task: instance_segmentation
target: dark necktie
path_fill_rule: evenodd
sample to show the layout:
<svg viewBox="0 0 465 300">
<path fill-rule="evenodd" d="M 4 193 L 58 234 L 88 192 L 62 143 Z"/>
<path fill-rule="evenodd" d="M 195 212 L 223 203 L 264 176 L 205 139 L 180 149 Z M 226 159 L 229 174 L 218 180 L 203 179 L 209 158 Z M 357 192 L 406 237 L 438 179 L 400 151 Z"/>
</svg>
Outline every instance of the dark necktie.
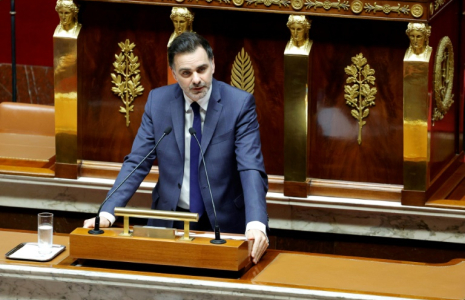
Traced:
<svg viewBox="0 0 465 300">
<path fill-rule="evenodd" d="M 198 213 L 200 217 L 205 210 L 204 204 L 202 198 L 199 182 L 199 163 L 200 149 L 198 143 L 192 135 L 190 146 L 190 211 L 194 213 Z M 191 105 L 194 114 L 193 127 L 196 131 L 196 135 L 200 143 L 201 143 L 202 134 L 201 127 L 200 106 L 197 102 L 193 102 Z"/>
</svg>

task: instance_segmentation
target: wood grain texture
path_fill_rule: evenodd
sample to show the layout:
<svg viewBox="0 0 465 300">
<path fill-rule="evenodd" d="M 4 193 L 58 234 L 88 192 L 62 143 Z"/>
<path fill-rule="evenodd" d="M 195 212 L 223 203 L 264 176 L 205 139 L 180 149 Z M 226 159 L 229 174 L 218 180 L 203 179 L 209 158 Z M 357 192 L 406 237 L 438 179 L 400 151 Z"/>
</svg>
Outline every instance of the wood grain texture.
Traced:
<svg viewBox="0 0 465 300">
<path fill-rule="evenodd" d="M 138 128 L 140 124 L 148 94 L 152 89 L 166 84 L 167 75 L 166 42 L 171 34 L 165 24 L 171 23 L 169 17 L 170 11 L 168 7 L 160 7 L 107 3 L 83 3 L 81 9 L 82 15 L 80 20 L 84 25 L 81 31 L 78 42 L 79 106 L 79 135 L 83 159 L 102 161 L 119 162 L 129 153 Z M 130 115 L 131 126 L 126 127 L 124 116 L 119 111 L 122 102 L 118 96 L 113 94 L 110 74 L 114 72 L 113 62 L 115 61 L 115 54 L 119 54 L 121 50 L 118 44 L 128 39 L 136 45 L 133 51 L 139 58 L 141 74 L 141 83 L 145 89 L 143 94 L 134 100 L 134 111 Z"/>
<path fill-rule="evenodd" d="M 311 103 L 309 107 L 309 146 L 310 152 L 308 174 L 313 178 L 393 184 L 402 184 L 403 136 L 402 60 L 409 42 L 403 24 L 391 23 L 384 26 L 373 21 L 319 19 L 314 21 L 311 33 L 314 41 L 312 53 L 314 79 L 311 83 Z M 362 145 L 357 145 L 358 125 L 357 120 L 350 115 L 351 108 L 345 103 L 344 90 L 347 76 L 343 69 L 352 64 L 351 58 L 362 52 L 369 64 L 375 71 L 376 105 L 370 108 L 369 116 L 365 119 L 367 123 L 362 130 Z M 349 28 L 342 36 L 340 33 L 341 28 Z"/>
<path fill-rule="evenodd" d="M 239 271 L 246 267 L 250 263 L 248 255 L 248 242 L 240 240 L 227 240 L 226 244 L 220 245 L 210 244 L 210 238 L 198 237 L 191 241 L 181 241 L 178 236 L 175 240 L 160 239 L 139 237 L 123 237 L 118 235 L 124 231 L 121 229 L 106 229 L 103 235 L 92 235 L 88 233 L 88 229 L 82 228 L 78 228 L 70 234 L 70 255 L 76 258 L 138 263 L 163 265 L 210 269 L 220 270 Z M 112 249 L 111 252 L 100 251 L 102 249 Z"/>
<path fill-rule="evenodd" d="M 90 3 L 86 2 L 81 9 L 83 13 L 82 22 L 86 24 L 79 37 L 79 72 L 80 76 L 79 99 L 79 133 L 83 159 L 100 161 L 121 162 L 129 152 L 141 120 L 148 93 L 153 88 L 165 85 L 167 80 L 166 44 L 174 28 L 169 17 L 171 7 L 162 7 L 107 3 Z M 216 68 L 214 78 L 230 83 L 231 67 L 238 52 L 244 47 L 251 57 L 256 77 L 255 94 L 265 163 L 268 174 L 283 175 L 283 149 L 282 82 L 283 66 L 282 57 L 289 31 L 285 25 L 287 16 L 223 11 L 213 14 L 208 10 L 196 10 L 195 15 L 194 30 L 209 40 L 214 51 Z M 110 75 L 113 71 L 114 54 L 120 51 L 117 43 L 128 38 L 136 44 L 134 51 L 141 62 L 142 85 L 145 89 L 144 94 L 135 100 L 135 111 L 131 115 L 131 123 L 128 129 L 125 125 L 124 116 L 117 111 L 122 102 L 111 91 L 112 84 Z M 270 24 L 270 30 L 265 32 L 260 24 Z M 212 24 L 228 24 L 233 22 L 236 26 L 212 26 Z M 251 22 L 242 22 L 245 18 Z"/>
<path fill-rule="evenodd" d="M 431 111 L 436 107 L 434 93 L 434 62 L 440 41 L 443 37 L 448 36 L 452 43 L 454 50 L 454 77 L 452 94 L 454 94 L 454 102 L 445 116 L 443 120 L 437 121 L 431 127 L 430 176 L 432 182 L 454 158 L 456 154 L 460 153 L 463 149 L 463 145 L 459 145 L 459 121 L 463 115 L 463 109 L 459 110 L 463 105 L 463 98 L 460 100 L 460 66 L 459 62 L 460 52 L 460 40 L 463 39 L 463 33 L 460 37 L 460 5 L 459 1 L 453 1 L 444 6 L 439 14 L 437 14 L 430 24 L 432 28 L 429 44 L 433 47 L 432 58 L 433 63 L 430 78 L 431 86 L 432 104 Z"/>
</svg>

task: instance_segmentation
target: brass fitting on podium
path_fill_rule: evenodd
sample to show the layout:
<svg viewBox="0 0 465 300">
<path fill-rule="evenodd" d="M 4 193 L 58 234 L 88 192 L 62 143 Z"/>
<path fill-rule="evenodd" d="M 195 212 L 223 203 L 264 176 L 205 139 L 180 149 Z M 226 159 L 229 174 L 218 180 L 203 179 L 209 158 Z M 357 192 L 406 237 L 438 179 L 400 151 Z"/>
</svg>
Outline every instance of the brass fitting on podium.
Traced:
<svg viewBox="0 0 465 300">
<path fill-rule="evenodd" d="M 116 207 L 114 212 L 115 216 L 124 216 L 124 227 L 123 231 L 122 236 L 129 236 L 133 235 L 129 231 L 129 217 L 144 218 L 152 218 L 168 220 L 183 221 L 184 223 L 184 234 L 181 240 L 190 241 L 194 239 L 189 237 L 189 231 L 190 229 L 189 222 L 198 222 L 199 218 L 198 213 L 180 212 L 167 211 L 147 209 L 130 208 Z"/>
</svg>

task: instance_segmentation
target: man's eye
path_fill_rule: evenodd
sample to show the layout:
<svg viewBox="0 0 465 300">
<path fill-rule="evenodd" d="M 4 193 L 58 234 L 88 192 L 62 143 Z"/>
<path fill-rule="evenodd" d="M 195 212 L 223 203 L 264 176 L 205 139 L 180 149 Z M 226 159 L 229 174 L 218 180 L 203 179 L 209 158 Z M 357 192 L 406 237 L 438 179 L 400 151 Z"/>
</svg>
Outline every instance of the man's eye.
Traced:
<svg viewBox="0 0 465 300">
<path fill-rule="evenodd" d="M 181 75 L 184 76 L 189 76 L 190 74 L 190 72 L 182 72 Z"/>
</svg>

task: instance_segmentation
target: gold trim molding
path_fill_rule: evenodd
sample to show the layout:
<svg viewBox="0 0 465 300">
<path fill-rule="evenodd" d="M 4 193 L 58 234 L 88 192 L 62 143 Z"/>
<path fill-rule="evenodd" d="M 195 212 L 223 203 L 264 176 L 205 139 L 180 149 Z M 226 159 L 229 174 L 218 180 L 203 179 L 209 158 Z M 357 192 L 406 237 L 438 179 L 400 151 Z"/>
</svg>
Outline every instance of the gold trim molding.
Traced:
<svg viewBox="0 0 465 300">
<path fill-rule="evenodd" d="M 315 11 L 318 8 L 324 8 L 325 10 L 329 10 L 333 8 L 337 9 L 338 11 L 342 9 L 345 10 L 349 10 L 350 6 L 348 1 L 341 2 L 340 0 L 336 2 L 332 2 L 328 0 L 324 1 L 325 2 L 317 1 L 314 2 L 310 0 L 310 1 L 305 2 L 306 8 L 307 9 L 311 9 L 312 7 Z"/>
<path fill-rule="evenodd" d="M 256 7 L 258 3 L 259 4 L 263 4 L 268 7 L 272 5 L 278 5 L 279 7 L 283 6 L 285 7 L 289 7 L 290 3 L 290 1 L 288 0 L 246 0 L 247 4 L 248 5 L 255 4 Z"/>
<path fill-rule="evenodd" d="M 358 138 L 357 140 L 359 145 L 362 143 L 362 127 L 367 124 L 363 119 L 369 116 L 369 107 L 375 105 L 375 95 L 377 91 L 376 87 L 371 88 L 369 84 L 374 85 L 376 79 L 373 75 L 375 74 L 375 70 L 370 68 L 366 58 L 364 58 L 362 53 L 361 53 L 352 58 L 353 64 L 345 68 L 345 73 L 349 76 L 346 81 L 347 84 L 354 83 L 351 85 L 345 85 L 344 88 L 345 93 L 344 97 L 346 100 L 346 104 L 354 108 L 351 111 L 351 115 L 358 120 L 359 127 Z"/>
<path fill-rule="evenodd" d="M 116 61 L 113 64 L 117 75 L 111 72 L 112 82 L 116 87 L 112 87 L 112 91 L 121 98 L 122 101 L 125 106 L 120 106 L 119 112 L 125 114 L 126 126 L 129 127 L 130 121 L 129 117 L 131 116 L 128 114 L 134 110 L 134 105 L 132 104 L 135 98 L 143 93 L 144 89 L 140 82 L 141 77 L 139 68 L 140 64 L 138 61 L 138 56 L 134 56 L 133 49 L 137 46 L 128 39 L 124 42 L 117 43 L 122 51 L 119 55 L 115 54 Z M 122 78 L 123 75 L 124 81 Z"/>
<path fill-rule="evenodd" d="M 442 120 L 454 102 L 453 99 L 454 95 L 452 95 L 454 71 L 454 55 L 452 42 L 447 35 L 440 40 L 436 54 L 435 60 L 434 79 L 434 97 L 436 104 L 432 120 L 437 121 Z"/>
<path fill-rule="evenodd" d="M 253 65 L 249 56 L 245 51 L 243 47 L 242 49 L 237 55 L 233 64 L 231 72 L 231 85 L 238 88 L 243 90 L 252 94 L 254 93 L 255 81 Z"/>
<path fill-rule="evenodd" d="M 409 16 L 410 12 L 409 5 L 404 5 L 402 8 L 400 4 L 396 6 L 392 6 L 388 4 L 382 5 L 378 5 L 375 1 L 373 5 L 369 3 L 365 3 L 364 8 L 366 13 L 370 13 L 373 11 L 374 15 L 376 12 L 381 11 L 385 13 L 387 15 L 391 13 L 392 12 L 396 13 L 399 15 L 402 13 Z"/>
</svg>

